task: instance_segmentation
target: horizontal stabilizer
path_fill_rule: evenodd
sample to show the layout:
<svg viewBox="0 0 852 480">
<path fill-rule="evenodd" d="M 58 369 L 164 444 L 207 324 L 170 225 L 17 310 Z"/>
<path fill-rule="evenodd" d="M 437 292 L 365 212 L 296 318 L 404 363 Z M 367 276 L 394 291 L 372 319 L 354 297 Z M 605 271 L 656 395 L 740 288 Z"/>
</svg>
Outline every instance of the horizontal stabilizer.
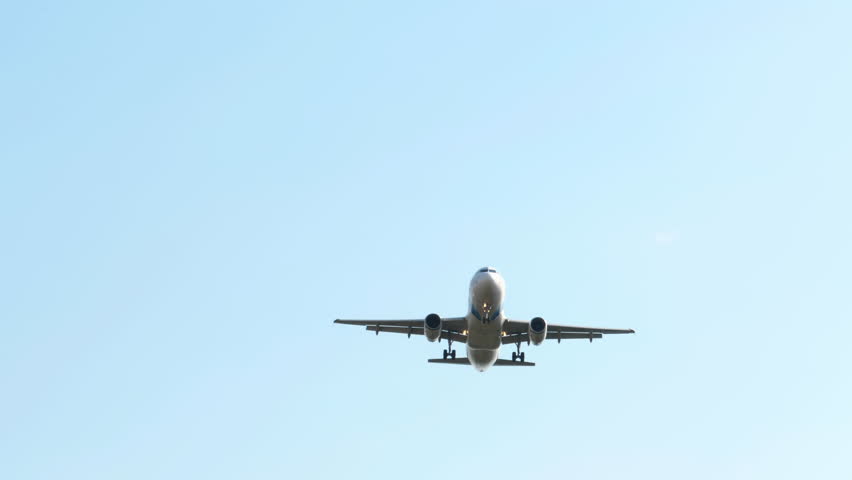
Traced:
<svg viewBox="0 0 852 480">
<path fill-rule="evenodd" d="M 495 366 L 535 366 L 535 363 L 533 362 L 514 361 L 503 359 L 498 359 L 494 365 Z"/>
<path fill-rule="evenodd" d="M 440 358 L 432 359 L 428 359 L 428 363 L 441 363 L 445 364 L 468 365 L 470 364 L 467 357 L 463 357 L 454 359 L 450 358 L 446 359 Z M 514 361 L 503 359 L 498 359 L 493 366 L 535 366 L 535 363 L 529 362 Z"/>
<path fill-rule="evenodd" d="M 467 357 L 463 357 L 459 358 L 450 358 L 442 359 L 444 358 L 428 359 L 428 363 L 439 363 L 452 364 L 465 365 L 469 365 L 470 363 Z"/>
</svg>

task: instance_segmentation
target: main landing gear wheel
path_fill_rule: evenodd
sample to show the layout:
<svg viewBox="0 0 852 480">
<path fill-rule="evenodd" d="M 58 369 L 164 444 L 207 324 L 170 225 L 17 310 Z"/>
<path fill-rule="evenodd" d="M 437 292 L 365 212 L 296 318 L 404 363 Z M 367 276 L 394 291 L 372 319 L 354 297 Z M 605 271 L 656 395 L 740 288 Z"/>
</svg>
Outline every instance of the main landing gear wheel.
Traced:
<svg viewBox="0 0 852 480">
<path fill-rule="evenodd" d="M 520 352 L 520 342 L 516 342 L 516 344 L 517 352 L 512 352 L 512 360 L 513 362 L 519 359 L 523 363 L 525 358 L 524 352 Z"/>
<path fill-rule="evenodd" d="M 446 359 L 449 357 L 453 359 L 457 358 L 456 357 L 456 352 L 452 347 L 452 342 L 453 342 L 451 334 L 447 337 L 448 349 L 443 350 L 443 358 Z"/>
</svg>

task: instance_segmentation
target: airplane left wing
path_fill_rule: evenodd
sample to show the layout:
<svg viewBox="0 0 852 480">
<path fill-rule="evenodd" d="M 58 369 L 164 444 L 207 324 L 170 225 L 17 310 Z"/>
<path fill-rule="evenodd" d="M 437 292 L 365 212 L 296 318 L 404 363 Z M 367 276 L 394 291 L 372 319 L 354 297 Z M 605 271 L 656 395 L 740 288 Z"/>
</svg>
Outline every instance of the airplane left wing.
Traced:
<svg viewBox="0 0 852 480">
<path fill-rule="evenodd" d="M 333 323 L 361 326 L 365 326 L 368 331 L 383 332 L 407 334 L 408 336 L 424 334 L 424 319 L 398 320 L 364 320 L 336 319 Z M 453 317 L 449 318 L 442 318 L 441 333 L 441 339 L 447 338 L 462 343 L 466 343 L 467 337 L 464 332 L 466 328 L 466 321 L 464 317 Z"/>
</svg>

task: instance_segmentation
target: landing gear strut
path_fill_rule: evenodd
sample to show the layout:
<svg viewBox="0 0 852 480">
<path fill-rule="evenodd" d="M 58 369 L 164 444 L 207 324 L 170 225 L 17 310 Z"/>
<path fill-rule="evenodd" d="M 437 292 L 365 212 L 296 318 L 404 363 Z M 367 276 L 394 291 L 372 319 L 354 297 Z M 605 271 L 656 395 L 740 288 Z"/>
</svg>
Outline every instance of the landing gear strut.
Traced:
<svg viewBox="0 0 852 480">
<path fill-rule="evenodd" d="M 523 352 L 520 351 L 520 347 L 521 343 L 520 342 L 516 342 L 516 344 L 517 352 L 512 352 L 512 360 L 513 362 L 519 359 L 522 362 L 526 361 L 524 360 L 525 356 Z"/>
<path fill-rule="evenodd" d="M 456 351 L 452 349 L 452 341 L 453 341 L 451 337 L 452 334 L 448 334 L 447 339 L 448 345 L 448 349 L 443 350 L 443 358 L 446 359 L 449 357 L 453 359 L 457 358 L 456 357 Z"/>
</svg>

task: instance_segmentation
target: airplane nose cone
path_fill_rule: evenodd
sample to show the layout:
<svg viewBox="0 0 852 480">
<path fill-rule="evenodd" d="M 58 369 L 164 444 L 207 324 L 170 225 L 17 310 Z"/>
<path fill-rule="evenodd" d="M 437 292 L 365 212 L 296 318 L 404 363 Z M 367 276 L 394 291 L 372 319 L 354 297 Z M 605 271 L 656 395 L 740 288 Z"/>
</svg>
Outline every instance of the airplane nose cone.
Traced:
<svg viewBox="0 0 852 480">
<path fill-rule="evenodd" d="M 492 286 L 496 287 L 498 285 L 497 276 L 494 274 L 488 274 L 482 276 L 482 284 Z"/>
<path fill-rule="evenodd" d="M 501 278 L 494 274 L 482 274 L 471 284 L 478 294 L 487 298 L 500 297 L 502 286 Z"/>
</svg>

